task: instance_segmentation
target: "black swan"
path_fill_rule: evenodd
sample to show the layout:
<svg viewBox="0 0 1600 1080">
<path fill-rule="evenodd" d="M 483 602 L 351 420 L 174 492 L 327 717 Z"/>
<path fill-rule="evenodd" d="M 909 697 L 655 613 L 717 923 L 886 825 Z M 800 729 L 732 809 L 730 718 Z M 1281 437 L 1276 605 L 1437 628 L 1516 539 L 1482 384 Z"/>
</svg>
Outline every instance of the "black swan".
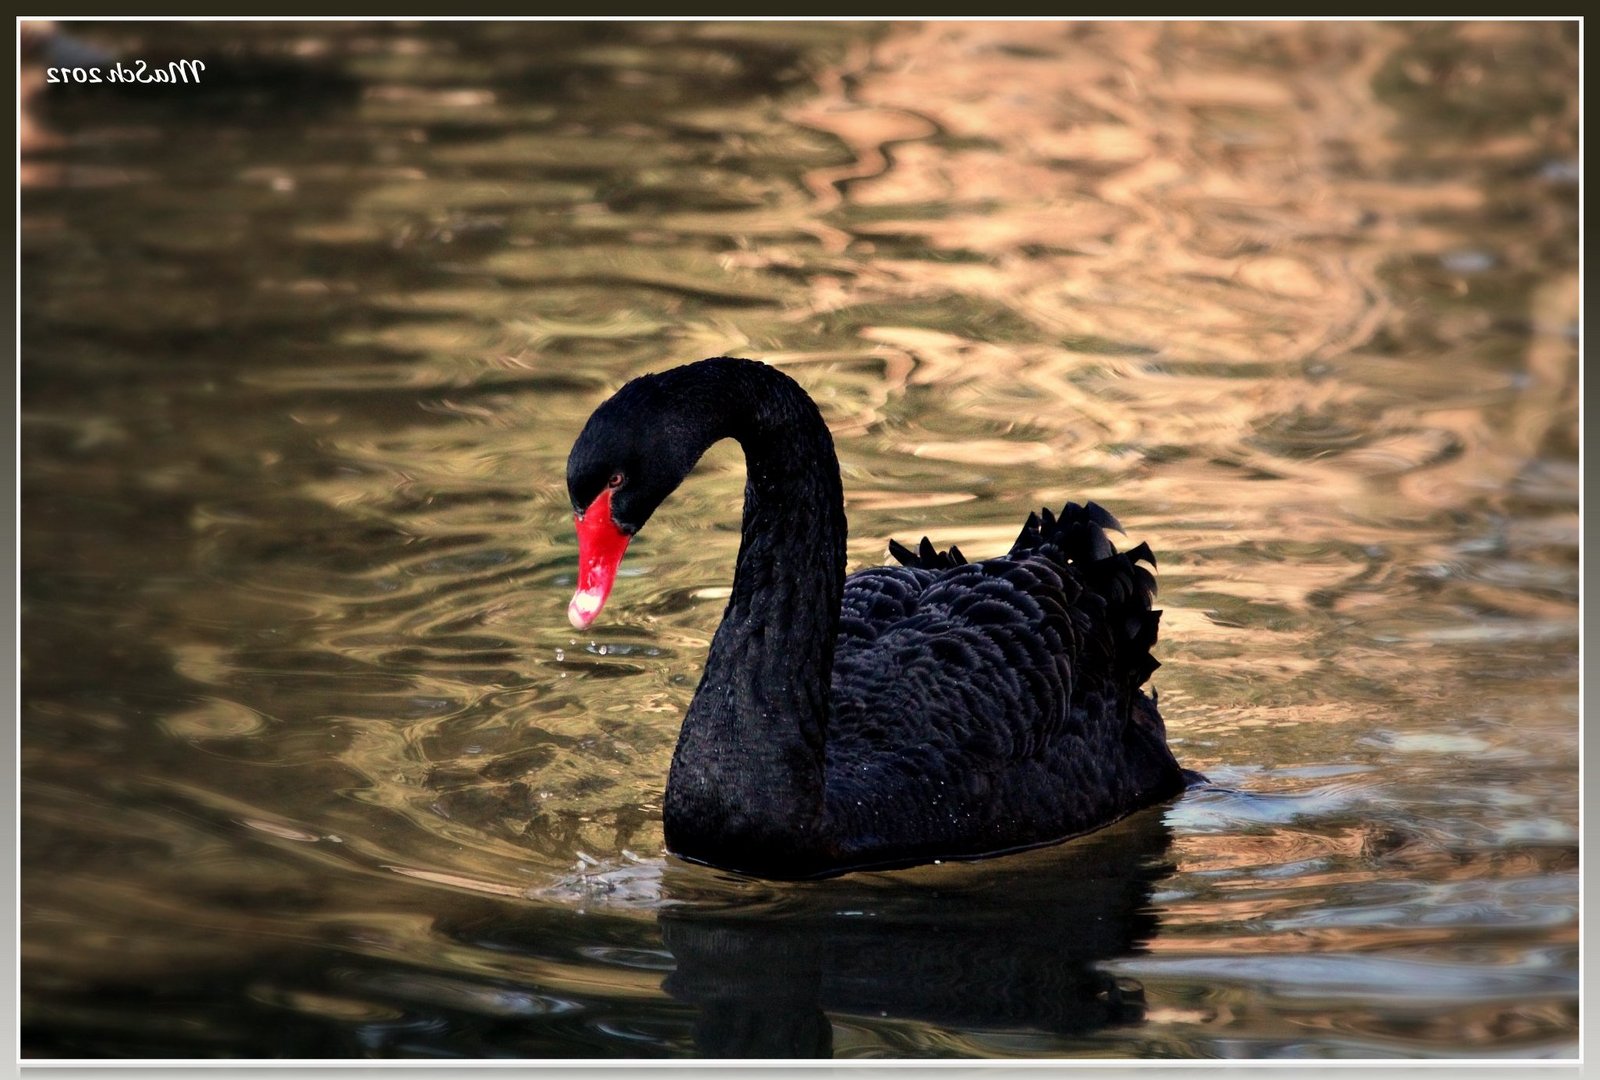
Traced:
<svg viewBox="0 0 1600 1080">
<path fill-rule="evenodd" d="M 581 566 L 568 617 L 579 630 L 589 627 L 605 602 L 629 541 L 714 442 L 732 437 L 742 445 L 748 466 L 742 532 L 731 595 L 676 745 L 663 806 L 666 847 L 681 858 L 762 877 L 803 878 L 1003 853 L 1084 834 L 1183 790 L 1187 778 L 1168 748 L 1162 718 L 1140 687 L 1153 669 L 1159 612 L 1150 610 L 1154 559 L 1145 544 L 1118 555 L 1103 530 L 1121 526 L 1095 503 L 1030 516 L 1008 555 L 969 564 L 955 547 L 938 553 L 926 538 L 914 553 L 891 541 L 890 551 L 901 564 L 845 573 L 846 522 L 838 461 L 830 434 L 812 399 L 789 376 L 758 362 L 721 357 L 634 379 L 594 411 L 569 454 L 567 484 L 576 514 Z"/>
</svg>

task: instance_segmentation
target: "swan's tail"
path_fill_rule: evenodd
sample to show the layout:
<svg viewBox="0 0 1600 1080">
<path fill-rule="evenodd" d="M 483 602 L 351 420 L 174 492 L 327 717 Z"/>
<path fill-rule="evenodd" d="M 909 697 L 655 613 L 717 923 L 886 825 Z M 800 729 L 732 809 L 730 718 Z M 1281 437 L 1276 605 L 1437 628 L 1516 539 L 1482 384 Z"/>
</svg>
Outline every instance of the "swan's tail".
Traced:
<svg viewBox="0 0 1600 1080">
<path fill-rule="evenodd" d="M 1043 555 L 1075 567 L 1084 586 L 1104 602 L 1106 619 L 1116 641 L 1121 668 L 1131 676 L 1133 686 L 1140 686 L 1160 664 L 1150 653 L 1158 637 L 1160 611 L 1151 608 L 1158 587 L 1153 572 L 1157 560 L 1145 542 L 1119 554 L 1105 530 L 1124 531 L 1112 513 L 1092 501 L 1082 506 L 1069 502 L 1057 516 L 1048 509 L 1029 516 L 1010 553 L 1013 558 Z"/>
<path fill-rule="evenodd" d="M 1141 686 L 1160 663 L 1150 654 L 1158 635 L 1160 612 L 1151 607 L 1157 589 L 1155 575 L 1141 563 L 1155 568 L 1156 559 L 1145 542 L 1120 554 L 1106 534 L 1107 529 L 1123 532 L 1122 526 L 1110 512 L 1092 501 L 1082 506 L 1069 501 L 1058 516 L 1046 508 L 1041 513 L 1030 514 L 1008 556 L 1017 559 L 1043 556 L 1060 565 L 1074 567 L 1079 583 L 1104 603 L 1104 617 L 1114 639 L 1120 669 L 1131 677 L 1133 687 Z M 890 554 L 905 567 L 940 572 L 969 562 L 955 545 L 941 552 L 924 536 L 916 552 L 890 540 Z"/>
</svg>

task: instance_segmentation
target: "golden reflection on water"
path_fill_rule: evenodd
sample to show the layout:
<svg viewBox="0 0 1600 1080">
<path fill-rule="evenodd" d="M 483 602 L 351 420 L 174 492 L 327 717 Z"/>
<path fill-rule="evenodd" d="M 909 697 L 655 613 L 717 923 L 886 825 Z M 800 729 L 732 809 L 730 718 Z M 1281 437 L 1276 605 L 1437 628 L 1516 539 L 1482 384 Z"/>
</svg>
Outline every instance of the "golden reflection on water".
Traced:
<svg viewBox="0 0 1600 1080">
<path fill-rule="evenodd" d="M 1577 275 L 1575 38 L 1559 23 L 961 23 L 867 26 L 712 24 L 464 29 L 435 35 L 339 24 L 285 31 L 273 54 L 338 58 L 359 84 L 349 100 L 256 142 L 226 117 L 198 127 L 182 164 L 146 135 L 158 122 L 27 112 L 36 142 L 25 170 L 24 528 L 26 813 L 25 967 L 62 982 L 210 969 L 293 945 L 411 967 L 300 987 L 290 972 L 260 977 L 252 1001 L 377 1027 L 424 1001 L 495 1015 L 566 1010 L 566 996 L 662 1004 L 661 972 L 574 960 L 568 926 L 545 951 L 483 947 L 456 924 L 581 914 L 636 946 L 661 911 L 771 910 L 773 928 L 817 898 L 662 871 L 658 804 L 677 728 L 727 593 L 744 471 L 734 448 L 717 448 L 633 545 L 605 625 L 578 639 L 562 619 L 574 558 L 562 473 L 566 450 L 591 408 L 626 377 L 702 356 L 742 353 L 786 368 L 818 398 L 843 459 L 854 567 L 883 562 L 887 538 L 957 543 L 972 557 L 1006 549 L 1030 508 L 1096 498 L 1158 552 L 1164 617 L 1157 686 L 1179 756 L 1217 782 L 1169 811 L 1164 873 L 1132 907 L 1153 921 L 1110 952 L 1143 982 L 1139 1035 L 1043 1032 L 834 1008 L 835 1053 L 1206 1054 L 1302 1047 L 1392 1053 L 1565 1049 L 1576 1021 L 1534 970 L 1568 971 L 1576 923 Z M 1353 998 L 1426 975 L 1438 958 L 1459 990 L 1402 1018 Z M 115 176 L 102 219 L 61 193 Z M 148 379 L 118 399 L 86 354 Z M 551 1000 L 488 994 L 475 978 L 547 989 Z M 98 632 L 114 639 L 88 674 L 71 657 Z M 528 40 L 557 77 L 526 87 Z M 131 277 L 104 253 L 131 250 L 153 265 Z M 866 906 L 921 895 L 894 877 Z M 830 911 L 816 938 L 853 940 Z M 81 786 L 126 759 L 104 793 Z M 1276 966 L 1315 953 L 1333 967 Z"/>
</svg>

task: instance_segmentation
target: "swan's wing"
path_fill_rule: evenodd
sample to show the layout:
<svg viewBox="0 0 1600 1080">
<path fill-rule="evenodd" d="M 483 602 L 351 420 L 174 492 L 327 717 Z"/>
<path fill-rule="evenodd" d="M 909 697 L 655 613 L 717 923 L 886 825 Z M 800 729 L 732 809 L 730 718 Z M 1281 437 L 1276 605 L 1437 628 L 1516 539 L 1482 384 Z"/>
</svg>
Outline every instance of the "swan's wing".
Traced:
<svg viewBox="0 0 1600 1080">
<path fill-rule="evenodd" d="M 1035 658 L 1028 651 L 991 658 L 1002 666 L 1027 668 L 1037 661 L 1066 655 L 1070 669 L 1117 676 L 1119 690 L 1134 691 L 1159 665 L 1149 653 L 1157 638 L 1160 612 L 1151 610 L 1157 584 L 1149 568 L 1157 561 L 1145 542 L 1119 554 L 1104 531 L 1122 527 L 1115 517 L 1094 502 L 1081 506 L 1069 502 L 1057 516 L 1048 509 L 1030 515 L 1008 556 L 971 565 L 956 546 L 940 552 L 926 536 L 915 552 L 891 540 L 889 551 L 903 566 L 870 568 L 846 578 L 842 608 L 841 646 L 847 651 L 871 645 L 885 632 L 918 613 L 935 617 L 920 624 L 935 636 L 974 627 L 997 638 L 1034 633 L 1048 656 Z M 1081 659 L 1073 655 L 1086 641 L 1097 647 Z M 973 566 L 983 573 L 973 578 Z"/>
<path fill-rule="evenodd" d="M 917 612 L 923 591 L 939 576 L 936 572 L 915 568 L 884 566 L 865 569 L 847 577 L 844 585 L 839 632 L 841 643 L 847 640 L 853 645 L 873 642 L 886 629 Z"/>
<path fill-rule="evenodd" d="M 917 551 L 912 551 L 891 538 L 888 545 L 890 554 L 904 566 L 917 569 L 940 570 L 964 564 L 968 561 L 954 544 L 945 552 L 938 552 L 929 538 L 924 536 Z"/>
<path fill-rule="evenodd" d="M 853 819 L 847 832 L 862 838 L 860 853 L 932 837 L 984 851 L 985 838 L 1001 843 L 1039 842 L 1106 822 L 1140 804 L 1138 793 L 1177 777 L 1156 711 L 1137 689 L 1157 663 L 1150 655 L 1160 614 L 1149 609 L 1154 586 L 1144 546 L 1119 555 L 1106 539 L 1099 514 L 1069 505 L 1062 515 L 1034 518 L 1012 554 L 978 563 L 959 562 L 925 544 L 904 566 L 872 568 L 847 578 L 833 682 L 833 711 L 828 730 L 828 794 L 835 813 Z M 1034 819 L 1040 836 L 1018 827 L 1018 816 Z"/>
<path fill-rule="evenodd" d="M 1067 715 L 1075 668 L 1107 665 L 1094 646 L 1099 619 L 1095 613 L 1072 614 L 1084 591 L 1073 575 L 1064 576 L 1045 558 L 1003 558 L 941 570 L 883 566 L 847 578 L 833 680 L 834 711 L 828 742 L 863 753 L 898 753 L 908 746 L 996 761 L 1029 756 L 1058 734 Z"/>
</svg>

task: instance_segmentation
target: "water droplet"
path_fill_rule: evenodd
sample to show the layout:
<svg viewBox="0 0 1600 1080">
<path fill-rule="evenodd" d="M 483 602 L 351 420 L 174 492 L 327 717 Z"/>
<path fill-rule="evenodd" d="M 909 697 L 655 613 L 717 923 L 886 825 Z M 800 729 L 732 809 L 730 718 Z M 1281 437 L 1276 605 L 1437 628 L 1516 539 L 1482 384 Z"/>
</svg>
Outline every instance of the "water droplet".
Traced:
<svg viewBox="0 0 1600 1080">
<path fill-rule="evenodd" d="M 1440 257 L 1441 264 L 1447 269 L 1453 272 L 1463 274 L 1481 273 L 1493 268 L 1497 261 L 1492 253 L 1480 250 L 1468 249 L 1449 252 Z"/>
</svg>

